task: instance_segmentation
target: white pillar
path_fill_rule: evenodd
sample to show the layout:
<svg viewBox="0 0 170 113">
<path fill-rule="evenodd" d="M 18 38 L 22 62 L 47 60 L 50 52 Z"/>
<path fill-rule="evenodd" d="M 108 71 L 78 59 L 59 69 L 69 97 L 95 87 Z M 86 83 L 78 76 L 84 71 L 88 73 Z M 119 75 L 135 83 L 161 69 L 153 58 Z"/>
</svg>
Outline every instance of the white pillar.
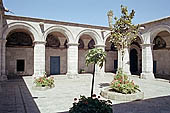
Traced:
<svg viewBox="0 0 170 113">
<path fill-rule="evenodd" d="M 104 76 L 105 74 L 105 61 L 102 68 L 101 68 L 97 65 L 95 65 L 95 75 L 98 76 Z M 96 45 L 94 46 L 98 49 L 103 49 L 101 50 L 105 51 L 105 45 Z"/>
<path fill-rule="evenodd" d="M 152 44 L 142 44 L 142 69 L 141 78 L 148 79 L 154 79 L 155 78 L 153 72 L 153 63 L 152 48 Z"/>
<path fill-rule="evenodd" d="M 34 41 L 34 75 L 32 76 L 37 77 L 39 77 L 44 75 L 45 69 L 45 46 L 46 42 L 42 41 Z"/>
<path fill-rule="evenodd" d="M 1 48 L 0 46 L 1 50 L 1 81 L 7 80 L 6 71 L 6 40 L 3 39 L 1 42 Z"/>
<path fill-rule="evenodd" d="M 71 78 L 77 77 L 78 73 L 78 43 L 68 43 L 67 46 L 68 44 L 67 55 L 67 75 L 70 79 Z"/>
<path fill-rule="evenodd" d="M 121 50 L 118 50 L 118 69 L 121 68 L 122 68 L 123 72 L 128 75 L 131 75 L 130 69 L 130 65 L 129 54 L 129 48 L 124 48 L 124 52 L 123 61 L 122 60 L 122 54 Z"/>
<path fill-rule="evenodd" d="M 122 68 L 122 54 L 120 50 L 118 50 L 118 69 Z"/>
<path fill-rule="evenodd" d="M 124 52 L 123 63 L 123 72 L 127 74 L 127 75 L 131 75 L 130 69 L 130 65 L 129 52 L 129 48 L 124 48 Z"/>
</svg>

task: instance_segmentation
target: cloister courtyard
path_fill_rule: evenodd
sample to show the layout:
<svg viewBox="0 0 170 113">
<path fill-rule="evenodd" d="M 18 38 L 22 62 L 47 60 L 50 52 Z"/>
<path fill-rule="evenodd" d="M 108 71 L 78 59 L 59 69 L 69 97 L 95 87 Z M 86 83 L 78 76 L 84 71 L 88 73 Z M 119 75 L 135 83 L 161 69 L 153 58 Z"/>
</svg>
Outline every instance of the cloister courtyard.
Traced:
<svg viewBox="0 0 170 113">
<path fill-rule="evenodd" d="M 32 88 L 33 84 L 33 76 L 24 76 L 19 79 L 9 79 L 8 81 L 4 81 L 0 83 L 0 112 L 3 113 L 67 113 L 73 102 L 75 97 L 79 99 L 80 95 L 90 96 L 91 83 L 91 79 L 92 75 L 90 74 L 79 74 L 77 78 L 71 79 L 64 75 L 54 75 L 55 84 L 54 88 L 43 91 L 36 90 Z M 114 113 L 170 113 L 170 84 L 168 79 L 162 79 L 158 78 L 154 80 L 141 79 L 136 75 L 134 75 L 129 77 L 134 80 L 136 84 L 140 85 L 140 89 L 144 92 L 144 100 L 130 102 L 120 101 L 111 100 L 112 102 L 112 106 Z M 94 92 L 97 96 L 103 88 L 107 87 L 109 83 L 113 80 L 113 73 L 107 73 L 102 76 L 95 76 L 95 85 Z M 105 98 L 99 97 L 103 100 Z"/>
</svg>

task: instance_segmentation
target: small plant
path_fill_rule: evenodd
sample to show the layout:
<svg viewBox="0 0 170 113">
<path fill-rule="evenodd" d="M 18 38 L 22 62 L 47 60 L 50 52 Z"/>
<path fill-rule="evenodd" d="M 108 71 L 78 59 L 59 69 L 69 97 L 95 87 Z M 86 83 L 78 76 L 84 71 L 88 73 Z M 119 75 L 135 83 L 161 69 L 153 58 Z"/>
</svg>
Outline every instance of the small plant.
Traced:
<svg viewBox="0 0 170 113">
<path fill-rule="evenodd" d="M 80 73 L 84 73 L 86 71 L 84 69 L 80 69 Z"/>
<path fill-rule="evenodd" d="M 74 100 L 75 102 L 74 101 L 73 106 L 74 107 L 70 108 L 69 113 L 113 113 L 112 108 L 111 101 L 100 100 L 100 96 L 97 97 L 97 99 L 95 94 L 93 94 L 92 97 L 87 97 L 87 98 L 84 96 L 80 96 L 79 102 L 76 97 Z"/>
<path fill-rule="evenodd" d="M 89 64 L 93 64 L 93 71 L 92 84 L 91 93 L 91 97 L 93 95 L 94 81 L 95 76 L 94 78 L 95 74 L 95 65 L 98 65 L 101 69 L 103 66 L 104 62 L 106 58 L 106 53 L 101 49 L 94 48 L 90 50 L 89 51 L 86 55 L 86 61 L 85 62 L 88 67 Z"/>
<path fill-rule="evenodd" d="M 132 81 L 129 80 L 127 75 L 123 73 L 121 69 L 119 69 L 115 77 L 114 76 L 114 80 L 111 82 L 110 86 L 111 90 L 121 93 L 125 94 L 129 94 L 136 93 L 138 91 L 140 91 L 139 86 L 134 84 L 134 83 L 133 79 Z"/>
<path fill-rule="evenodd" d="M 54 77 L 47 77 L 45 73 L 43 77 L 40 77 L 34 80 L 35 86 L 38 87 L 46 87 L 47 86 L 51 88 L 54 87 Z"/>
</svg>

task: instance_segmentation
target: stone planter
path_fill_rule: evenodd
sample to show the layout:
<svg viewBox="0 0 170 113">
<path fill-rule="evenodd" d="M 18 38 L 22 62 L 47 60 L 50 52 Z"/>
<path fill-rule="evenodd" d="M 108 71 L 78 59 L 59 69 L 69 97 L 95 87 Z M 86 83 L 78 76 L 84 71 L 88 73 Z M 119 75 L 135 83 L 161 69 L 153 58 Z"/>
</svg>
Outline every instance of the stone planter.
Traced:
<svg viewBox="0 0 170 113">
<path fill-rule="evenodd" d="M 139 92 L 132 94 L 125 94 L 119 93 L 112 91 L 110 91 L 110 88 L 106 88 L 102 90 L 101 89 L 100 95 L 107 99 L 115 100 L 122 101 L 131 101 L 140 100 L 144 99 L 144 92 Z"/>
<path fill-rule="evenodd" d="M 51 87 L 47 86 L 43 87 L 39 86 L 33 86 L 32 89 L 35 90 L 41 91 L 45 91 L 54 87 L 55 86 Z"/>
</svg>

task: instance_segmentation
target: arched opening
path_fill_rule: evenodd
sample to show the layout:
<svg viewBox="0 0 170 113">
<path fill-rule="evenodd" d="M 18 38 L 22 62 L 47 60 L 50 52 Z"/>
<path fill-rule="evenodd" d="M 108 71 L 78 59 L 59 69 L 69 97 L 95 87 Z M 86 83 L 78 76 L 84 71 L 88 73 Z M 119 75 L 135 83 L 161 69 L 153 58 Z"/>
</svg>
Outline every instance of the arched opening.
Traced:
<svg viewBox="0 0 170 113">
<path fill-rule="evenodd" d="M 85 64 L 85 59 L 86 61 L 85 57 L 89 49 L 91 49 L 95 47 L 94 44 L 95 46 L 95 42 L 90 35 L 84 34 L 82 35 L 81 35 L 78 42 L 79 42 L 78 53 L 78 72 L 81 73 L 92 73 L 93 71 L 93 67 L 90 63 L 90 65 L 88 65 L 88 68 Z"/>
<path fill-rule="evenodd" d="M 107 38 L 105 45 L 106 45 L 105 48 L 106 54 L 107 54 L 106 58 L 105 67 L 105 72 L 116 72 L 118 67 L 118 58 L 116 57 L 118 57 L 117 53 L 118 55 L 117 50 L 113 43 L 109 42 L 110 38 L 111 37 Z"/>
<path fill-rule="evenodd" d="M 62 33 L 58 32 L 52 32 L 48 34 L 46 38 L 46 43 L 47 41 L 46 46 L 46 71 L 48 75 L 53 75 L 66 74 L 67 70 L 67 39 Z"/>
<path fill-rule="evenodd" d="M 131 43 L 130 52 L 130 68 L 131 74 L 136 75 L 140 75 L 140 74 L 142 71 L 142 52 L 141 45 L 142 43 L 139 37 L 137 37 L 135 41 Z"/>
<path fill-rule="evenodd" d="M 6 71 L 8 78 L 13 77 L 18 77 L 15 75 L 33 75 L 34 67 L 34 60 L 33 39 L 33 35 L 31 33 L 26 30 L 20 29 L 17 29 L 10 31 L 6 38 L 7 42 L 6 43 Z"/>
<path fill-rule="evenodd" d="M 169 58 L 170 54 L 169 49 L 170 51 L 170 33 L 166 31 L 162 31 L 160 32 L 154 37 L 153 44 L 153 71 L 155 75 L 155 77 L 163 78 L 165 79 L 169 79 L 170 81 L 170 72 L 169 68 L 170 60 Z"/>
<path fill-rule="evenodd" d="M 134 74 L 132 75 L 137 74 L 138 74 L 138 54 L 136 49 L 132 49 L 130 52 L 130 68 L 131 74 Z"/>
</svg>

